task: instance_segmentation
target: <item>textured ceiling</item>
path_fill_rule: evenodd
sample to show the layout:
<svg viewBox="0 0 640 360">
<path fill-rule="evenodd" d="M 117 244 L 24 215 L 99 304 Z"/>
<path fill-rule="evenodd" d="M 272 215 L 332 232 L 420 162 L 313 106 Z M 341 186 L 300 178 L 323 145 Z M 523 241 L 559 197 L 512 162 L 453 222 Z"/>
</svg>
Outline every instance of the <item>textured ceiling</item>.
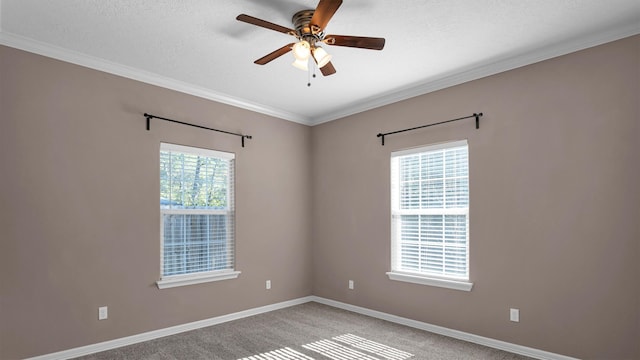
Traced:
<svg viewBox="0 0 640 360">
<path fill-rule="evenodd" d="M 55 0 L 0 0 L 0 43 L 256 111 L 293 121 L 312 125 L 544 59 L 640 33 L 640 0 L 433 0 L 413 1 L 345 0 L 327 27 L 328 34 L 386 37 L 386 47 L 381 51 L 325 46 L 338 73 L 326 78 L 319 73 L 307 88 L 309 74 L 291 66 L 292 54 L 287 54 L 264 66 L 254 65 L 253 61 L 293 40 L 291 36 L 236 21 L 236 15 L 244 13 L 291 28 L 291 16 L 299 10 L 316 8 L 317 0 L 218 0 Z"/>
</svg>

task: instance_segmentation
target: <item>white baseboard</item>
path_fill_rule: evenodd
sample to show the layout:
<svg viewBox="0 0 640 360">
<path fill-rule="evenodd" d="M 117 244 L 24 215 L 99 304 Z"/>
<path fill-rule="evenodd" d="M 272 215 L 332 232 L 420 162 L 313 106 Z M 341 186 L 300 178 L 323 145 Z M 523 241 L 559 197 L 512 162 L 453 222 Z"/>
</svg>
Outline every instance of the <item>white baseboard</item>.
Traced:
<svg viewBox="0 0 640 360">
<path fill-rule="evenodd" d="M 152 331 L 117 339 L 89 345 L 67 350 L 26 359 L 24 360 L 61 360 L 74 358 L 121 347 L 143 342 L 198 329 L 223 323 L 284 308 L 285 308 L 313 301 L 313 297 L 310 296 L 277 303 L 212 318 L 171 327 Z"/>
<path fill-rule="evenodd" d="M 30 358 L 24 360 L 64 360 L 96 353 L 177 334 L 223 323 L 247 317 L 285 308 L 309 302 L 315 302 L 384 320 L 418 329 L 502 350 L 543 360 L 578 360 L 578 359 L 493 339 L 397 316 L 317 296 L 309 296 L 238 312 L 203 320 L 152 331 L 126 337 Z"/>
<path fill-rule="evenodd" d="M 575 358 L 510 343 L 464 332 L 422 322 L 390 314 L 369 309 L 345 303 L 316 296 L 311 296 L 311 301 L 357 313 L 403 325 L 422 330 L 477 344 L 506 351 L 517 354 L 543 360 L 579 360 Z"/>
</svg>

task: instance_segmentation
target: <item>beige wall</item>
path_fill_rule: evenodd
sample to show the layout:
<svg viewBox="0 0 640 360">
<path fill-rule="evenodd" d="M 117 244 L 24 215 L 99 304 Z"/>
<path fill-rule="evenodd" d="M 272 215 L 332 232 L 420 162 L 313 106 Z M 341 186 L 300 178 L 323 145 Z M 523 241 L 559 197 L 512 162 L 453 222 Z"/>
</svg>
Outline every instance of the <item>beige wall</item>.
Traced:
<svg viewBox="0 0 640 360">
<path fill-rule="evenodd" d="M 640 37 L 636 36 L 412 99 L 311 128 L 0 46 L 0 285 L 0 358 L 7 359 L 45 354 L 313 294 L 488 337 L 571 356 L 590 358 L 640 358 L 640 205 L 640 168 L 637 157 L 640 152 Z M 465 137 L 469 141 L 471 177 L 471 293 L 391 281 L 384 275 L 389 269 L 389 153 L 394 150 Z M 161 141 L 218 149 L 237 153 L 237 268 L 243 272 L 238 279 L 158 291 L 155 285 L 159 271 L 158 149 Z M 242 149 L 239 139 L 156 120 L 146 132 L 144 111 L 254 135 Z M 478 131 L 470 120 L 388 137 L 384 148 L 374 134 L 480 112 L 485 113 Z M 521 323 L 508 322 L 508 307 L 521 309 Z M 97 321 L 97 306 L 109 305 L 109 321 Z M 263 290 L 266 279 L 274 281 L 272 291 Z M 347 280 L 355 280 L 355 290 L 347 290 Z"/>
<path fill-rule="evenodd" d="M 640 37 L 636 36 L 479 80 L 314 127 L 312 137 L 314 191 L 313 212 L 314 295 L 332 299 L 504 341 L 576 357 L 604 359 L 640 359 L 640 229 L 640 140 Z M 468 139 L 470 162 L 470 278 L 475 284 L 471 293 L 388 280 L 385 272 L 390 270 L 390 188 L 389 163 L 390 151 L 458 139 Z M 387 137 L 385 147 L 374 135 L 484 111 L 479 130 L 475 130 L 473 119 Z M 509 322 L 509 307 L 520 308 L 521 323 Z M 355 290 L 347 290 L 348 279 L 355 280 Z"/>
<path fill-rule="evenodd" d="M 0 359 L 12 359 L 49 353 L 310 295 L 311 291 L 310 238 L 310 127 L 300 125 L 0 46 L 0 119 Z M 161 141 L 236 152 L 237 269 L 243 272 L 238 279 L 162 290 L 154 286 L 160 270 L 159 197 L 159 145 Z M 144 112 L 252 135 L 243 149 L 239 138 L 152 119 L 151 131 L 146 131 Z M 97 307 L 109 305 L 109 320 L 97 321 Z M 265 291 L 266 279 L 272 280 L 272 290 Z"/>
</svg>

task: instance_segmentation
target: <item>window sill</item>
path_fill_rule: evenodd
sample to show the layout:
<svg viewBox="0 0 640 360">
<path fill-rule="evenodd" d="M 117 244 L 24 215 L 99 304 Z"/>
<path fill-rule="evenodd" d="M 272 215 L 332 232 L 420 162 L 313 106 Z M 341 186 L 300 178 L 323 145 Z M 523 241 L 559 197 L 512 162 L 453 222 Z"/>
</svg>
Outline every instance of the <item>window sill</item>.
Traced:
<svg viewBox="0 0 640 360">
<path fill-rule="evenodd" d="M 233 279 L 237 278 L 241 272 L 239 271 L 229 271 L 227 272 L 220 272 L 210 273 L 191 275 L 182 275 L 170 277 L 157 281 L 156 283 L 159 289 L 163 289 L 209 282 Z"/>
<path fill-rule="evenodd" d="M 400 281 L 424 285 L 441 287 L 451 289 L 463 291 L 472 291 L 473 283 L 464 281 L 460 281 L 429 277 L 417 275 L 412 275 L 404 273 L 392 272 L 386 272 L 390 280 Z"/>
</svg>

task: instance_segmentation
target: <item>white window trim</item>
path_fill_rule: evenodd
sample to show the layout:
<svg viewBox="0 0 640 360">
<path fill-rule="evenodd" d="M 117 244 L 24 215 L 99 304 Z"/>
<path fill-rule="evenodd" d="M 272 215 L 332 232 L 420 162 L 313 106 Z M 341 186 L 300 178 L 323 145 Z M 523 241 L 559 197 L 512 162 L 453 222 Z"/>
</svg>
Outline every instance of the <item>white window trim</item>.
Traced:
<svg viewBox="0 0 640 360">
<path fill-rule="evenodd" d="M 398 272 L 388 272 L 386 273 L 390 280 L 400 281 L 423 285 L 433 286 L 451 289 L 456 290 L 467 291 L 467 292 L 471 291 L 473 284 L 472 282 L 460 281 L 455 280 L 438 278 L 415 274 L 411 274 Z"/>
<path fill-rule="evenodd" d="M 216 271 L 214 272 L 208 272 L 204 273 L 169 276 L 157 281 L 156 284 L 159 289 L 164 289 L 182 286 L 204 283 L 209 282 L 233 279 L 237 278 L 241 273 L 241 271 Z"/>
<path fill-rule="evenodd" d="M 408 155 L 429 151 L 433 151 L 441 149 L 451 148 L 463 146 L 468 146 L 468 140 L 456 140 L 458 141 L 453 141 L 438 143 L 430 145 L 417 147 L 401 150 L 391 152 L 391 157 L 394 157 Z"/>
<path fill-rule="evenodd" d="M 170 276 L 162 276 L 163 262 L 162 248 L 163 230 L 162 221 L 160 222 L 161 244 L 160 269 L 161 278 L 156 283 L 158 289 L 164 289 L 203 283 L 226 280 L 235 279 L 241 274 L 241 271 L 230 269 Z M 235 154 L 208 149 L 180 145 L 169 143 L 160 143 L 160 151 L 172 151 L 193 154 L 198 154 L 203 156 L 223 158 L 229 160 L 235 160 Z M 209 209 L 175 209 L 161 209 L 161 216 L 166 213 L 169 214 L 218 214 L 225 215 L 231 212 L 227 210 Z"/>
<path fill-rule="evenodd" d="M 235 159 L 235 153 L 224 152 L 210 149 L 186 146 L 163 142 L 160 145 L 160 151 L 166 151 L 179 152 L 191 154 L 198 154 L 204 156 L 221 158 L 229 160 Z"/>
<path fill-rule="evenodd" d="M 456 280 L 455 278 L 443 278 L 423 273 L 410 273 L 398 271 L 393 269 L 386 273 L 390 280 L 406 282 L 415 284 L 439 287 L 450 289 L 470 292 L 473 287 L 473 283 L 465 279 Z M 391 161 L 395 157 L 414 154 L 429 151 L 433 151 L 446 148 L 452 148 L 462 146 L 468 146 L 468 140 L 459 140 L 440 143 L 391 152 Z M 421 214 L 442 213 L 441 209 L 437 212 L 430 209 L 425 209 L 406 211 L 400 209 L 394 208 L 395 203 L 391 203 L 391 215 L 401 215 L 405 213 L 416 213 Z M 468 209 L 456 209 L 454 208 L 447 211 L 453 214 L 464 214 L 468 215 Z M 393 194 L 395 190 L 392 185 L 391 189 L 392 193 L 392 199 L 398 194 Z M 393 247 L 390 253 L 394 253 Z M 469 270 L 467 267 L 467 277 Z M 469 264 L 469 258 L 466 263 Z M 392 232 L 391 236 L 394 236 Z"/>
</svg>

